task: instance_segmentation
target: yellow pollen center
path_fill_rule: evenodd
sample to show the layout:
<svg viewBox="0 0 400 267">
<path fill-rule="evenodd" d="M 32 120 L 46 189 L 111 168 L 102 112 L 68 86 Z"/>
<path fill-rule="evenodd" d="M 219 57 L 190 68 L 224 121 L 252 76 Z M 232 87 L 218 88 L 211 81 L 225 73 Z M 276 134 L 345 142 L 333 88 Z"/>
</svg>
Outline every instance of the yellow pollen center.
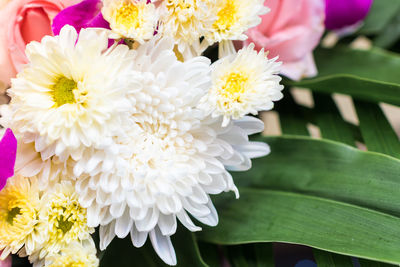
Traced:
<svg viewBox="0 0 400 267">
<path fill-rule="evenodd" d="M 127 29 L 134 28 L 138 28 L 142 25 L 141 24 L 139 17 L 139 10 L 137 6 L 131 3 L 124 3 L 122 6 L 115 11 L 115 18 L 116 24 L 124 27 Z"/>
<path fill-rule="evenodd" d="M 68 219 L 72 216 L 71 214 L 68 218 L 64 218 L 63 214 L 62 216 L 61 214 L 57 220 L 58 228 L 59 229 L 65 234 L 71 229 L 74 224 L 74 222 L 73 222 Z"/>
<path fill-rule="evenodd" d="M 228 30 L 236 23 L 237 19 L 237 8 L 233 2 L 234 1 L 226 1 L 226 3 L 224 7 L 217 13 L 218 18 L 214 23 L 213 27 L 221 31 Z"/>
<path fill-rule="evenodd" d="M 66 78 L 65 76 L 58 78 L 54 85 L 52 87 L 52 92 L 53 100 L 56 104 L 57 108 L 65 104 L 71 104 L 76 102 L 73 91 L 77 88 L 77 84 L 74 80 Z"/>
<path fill-rule="evenodd" d="M 13 225 L 14 218 L 18 215 L 20 214 L 21 210 L 19 207 L 15 207 L 13 208 L 8 212 L 6 221 L 10 224 Z"/>
<path fill-rule="evenodd" d="M 233 101 L 240 102 L 242 101 L 240 99 L 242 95 L 245 92 L 248 79 L 249 78 L 245 76 L 240 73 L 236 72 L 233 72 L 228 75 L 225 80 L 225 83 L 220 90 L 220 93 L 224 98 L 228 98 Z"/>
</svg>

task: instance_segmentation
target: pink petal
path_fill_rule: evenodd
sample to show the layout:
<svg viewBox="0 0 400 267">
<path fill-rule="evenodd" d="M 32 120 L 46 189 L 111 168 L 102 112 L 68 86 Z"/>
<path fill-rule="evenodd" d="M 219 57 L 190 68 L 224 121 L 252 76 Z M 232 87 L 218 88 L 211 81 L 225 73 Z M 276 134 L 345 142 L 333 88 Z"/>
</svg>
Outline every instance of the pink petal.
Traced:
<svg viewBox="0 0 400 267">
<path fill-rule="evenodd" d="M 62 27 L 67 24 L 73 26 L 78 32 L 83 28 L 87 28 L 92 27 L 109 29 L 109 25 L 107 21 L 105 21 L 100 11 L 101 11 L 102 4 L 101 0 L 85 0 L 80 3 L 76 5 L 67 8 L 63 10 L 54 18 L 52 28 L 55 35 L 58 35 Z"/>
<path fill-rule="evenodd" d="M 7 129 L 3 137 L 0 142 L 0 190 L 3 189 L 6 184 L 8 178 L 14 176 L 14 168 L 16 157 L 17 145 L 17 141 L 13 133 L 10 129 Z"/>
</svg>

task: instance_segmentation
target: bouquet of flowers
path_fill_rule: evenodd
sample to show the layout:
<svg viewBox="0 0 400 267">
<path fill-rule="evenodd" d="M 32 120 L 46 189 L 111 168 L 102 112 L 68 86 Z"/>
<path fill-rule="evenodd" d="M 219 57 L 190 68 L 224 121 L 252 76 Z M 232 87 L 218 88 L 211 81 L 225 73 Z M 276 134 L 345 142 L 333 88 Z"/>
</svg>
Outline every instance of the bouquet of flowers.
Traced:
<svg viewBox="0 0 400 267">
<path fill-rule="evenodd" d="M 114 239 L 128 239 L 127 251 L 141 251 L 146 242 L 151 244 L 158 257 L 168 265 L 184 264 L 185 247 L 196 246 L 188 253 L 199 255 L 196 237 L 187 233 L 217 228 L 219 218 L 211 196 L 231 191 L 238 200 L 240 192 L 232 175 L 257 176 L 263 166 L 252 169 L 252 159 L 266 157 L 270 152 L 269 142 L 259 135 L 265 129 L 258 112 L 273 110 L 275 103 L 283 98 L 282 75 L 286 77 L 283 84 L 302 86 L 318 73 L 313 54 L 326 28 L 333 30 L 337 39 L 354 34 L 361 26 L 360 21 L 367 15 L 371 1 L 281 0 L 112 0 L 54 1 L 23 0 L 4 3 L 0 12 L 10 12 L 13 24 L 2 33 L 9 42 L 3 60 L 0 52 L 0 66 L 7 66 L 0 76 L 10 102 L 0 106 L 0 124 L 5 132 L 0 147 L 0 259 L 9 260 L 11 254 L 26 257 L 33 266 L 109 266 L 108 251 Z M 249 197 L 262 193 L 255 191 L 250 194 L 244 189 L 245 196 L 241 203 L 245 209 L 260 212 Z M 237 212 L 229 204 L 238 201 L 231 198 L 217 198 L 223 212 Z M 250 217 L 235 217 L 230 220 L 251 228 Z M 177 231 L 186 235 L 175 250 L 172 240 Z M 219 244 L 209 238 L 213 231 L 204 232 L 203 241 Z M 289 95 L 282 107 L 296 107 L 287 103 L 293 99 Z M 219 255 L 223 262 L 227 260 L 220 248 Z M 345 20 L 342 15 L 350 10 L 351 15 Z M 273 155 L 276 141 L 271 139 Z M 277 153 L 284 153 L 284 149 L 277 148 Z M 154 254 L 150 261 L 159 261 Z M 221 243 L 235 244 L 235 240 Z M 341 254 L 352 254 L 338 250 Z"/>
</svg>

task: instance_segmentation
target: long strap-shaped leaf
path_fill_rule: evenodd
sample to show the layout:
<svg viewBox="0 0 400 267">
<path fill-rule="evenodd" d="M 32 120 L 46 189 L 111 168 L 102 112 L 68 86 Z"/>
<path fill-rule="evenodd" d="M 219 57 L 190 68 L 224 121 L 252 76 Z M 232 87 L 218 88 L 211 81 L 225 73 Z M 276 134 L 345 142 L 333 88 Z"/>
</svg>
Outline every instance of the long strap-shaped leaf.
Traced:
<svg viewBox="0 0 400 267">
<path fill-rule="evenodd" d="M 314 257 L 317 263 L 317 267 L 353 267 L 353 263 L 351 258 L 347 256 L 340 255 L 331 253 L 324 251 L 318 250 L 314 250 Z"/>
<path fill-rule="evenodd" d="M 400 263 L 400 255 L 398 251 L 400 244 L 400 219 L 386 214 L 344 203 L 302 194 L 291 193 L 272 190 L 264 190 L 249 188 L 240 188 L 241 194 L 241 199 L 236 201 L 232 195 L 225 195 L 215 198 L 220 211 L 220 222 L 218 227 L 212 228 L 208 227 L 198 235 L 202 240 L 219 244 L 241 244 L 257 242 L 281 242 L 301 244 L 333 252 L 361 257 L 389 263 Z"/>
<path fill-rule="evenodd" d="M 392 127 L 385 116 L 379 105 L 375 104 L 368 103 L 361 101 L 356 101 L 355 104 L 356 109 L 359 119 L 363 138 L 368 148 L 368 150 L 383 153 L 395 157 L 400 158 L 400 141 Z"/>
<path fill-rule="evenodd" d="M 319 73 L 318 78 L 303 80 L 299 82 L 294 82 L 286 81 L 287 84 L 311 89 L 316 92 L 333 93 L 340 93 L 347 94 L 359 99 L 374 102 L 385 102 L 400 106 L 400 75 L 397 75 L 397 70 L 400 69 L 400 57 L 395 54 L 382 51 L 378 49 L 374 49 L 370 51 L 354 50 L 342 47 L 337 47 L 333 49 L 317 49 L 316 56 Z"/>
<path fill-rule="evenodd" d="M 364 152 L 349 146 L 336 142 L 325 140 L 318 140 L 297 136 L 283 136 L 281 137 L 260 137 L 259 139 L 270 144 L 272 152 L 268 157 L 254 160 L 252 169 L 245 173 L 234 173 L 236 183 L 242 186 L 252 187 L 269 188 L 286 191 L 303 193 L 337 200 L 362 206 L 386 212 L 400 217 L 400 196 L 399 192 L 400 186 L 400 160 L 385 155 L 372 152 Z"/>
<path fill-rule="evenodd" d="M 381 212 L 399 215 L 399 197 L 397 192 L 400 187 L 400 161 L 392 157 L 370 152 L 364 152 L 339 143 L 323 140 L 315 140 L 304 137 L 264 137 L 274 152 L 269 157 L 257 160 L 252 172 L 240 176 L 240 183 L 246 187 L 241 188 L 241 199 L 234 201 L 223 197 L 218 200 L 221 221 L 218 227 L 206 230 L 199 235 L 203 240 L 224 244 L 235 244 L 264 241 L 271 242 L 283 242 L 303 244 L 334 252 L 392 263 L 400 263 L 400 256 L 397 252 L 400 245 L 400 219 Z M 282 192 L 289 191 L 298 193 Z"/>
</svg>

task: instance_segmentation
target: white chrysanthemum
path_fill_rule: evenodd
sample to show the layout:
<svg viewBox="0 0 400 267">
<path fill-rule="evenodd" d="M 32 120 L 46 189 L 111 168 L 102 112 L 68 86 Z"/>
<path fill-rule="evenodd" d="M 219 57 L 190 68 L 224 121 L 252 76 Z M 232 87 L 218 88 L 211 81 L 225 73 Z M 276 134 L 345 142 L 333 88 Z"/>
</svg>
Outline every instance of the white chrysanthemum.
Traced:
<svg viewBox="0 0 400 267">
<path fill-rule="evenodd" d="M 5 125 L 21 136 L 24 143 L 34 142 L 36 151 L 41 153 L 42 160 L 47 160 L 56 154 L 63 163 L 70 156 L 75 160 L 79 160 L 84 150 L 88 148 L 108 146 L 112 141 L 112 137 L 119 134 L 130 105 L 126 98 L 126 86 L 131 77 L 132 52 L 124 45 L 115 45 L 108 49 L 107 33 L 89 29 L 81 29 L 79 36 L 73 27 L 66 25 L 61 31 L 59 36 L 52 37 L 48 36 L 44 37 L 41 43 L 31 42 L 27 47 L 27 55 L 30 62 L 18 75 L 12 82 L 12 86 L 9 92 L 12 98 L 7 120 L 10 125 Z"/>
<path fill-rule="evenodd" d="M 103 4 L 102 13 L 104 17 L 110 24 L 111 29 L 122 37 L 132 39 L 140 43 L 142 43 L 152 38 L 156 29 L 158 22 L 158 11 L 153 3 L 147 3 L 147 0 L 103 0 Z"/>
<path fill-rule="evenodd" d="M 39 217 L 40 204 L 39 197 L 39 191 L 35 178 L 30 179 L 18 175 L 8 179 L 6 187 L 0 192 L 0 250 L 3 250 L 0 259 L 5 259 L 10 253 L 14 254 L 18 252 L 21 248 L 25 247 L 26 251 L 32 252 L 36 247 L 42 243 L 43 239 L 41 235 L 45 229 L 40 222 Z"/>
<path fill-rule="evenodd" d="M 134 247 L 141 247 L 149 236 L 155 250 L 166 263 L 175 265 L 176 259 L 170 238 L 176 231 L 177 219 L 191 231 L 202 230 L 191 221 L 190 215 L 205 224 L 215 226 L 218 222 L 218 217 L 209 195 L 231 190 L 238 194 L 231 175 L 227 170 L 248 170 L 251 165 L 250 158 L 266 155 L 269 151 L 266 144 L 249 142 L 247 135 L 262 131 L 263 123 L 257 119 L 248 117 L 222 128 L 220 118 L 212 118 L 198 108 L 199 99 L 207 93 L 210 86 L 210 61 L 202 57 L 196 57 L 183 63 L 178 61 L 173 51 L 174 44 L 172 40 L 163 39 L 159 41 L 153 40 L 139 47 L 136 51 L 135 66 L 137 73 L 133 76 L 129 98 L 132 103 L 131 124 L 126 136 L 119 138 L 120 150 L 119 159 L 126 162 L 120 165 L 125 168 L 111 168 L 109 172 L 99 172 L 105 163 L 99 161 L 86 164 L 79 162 L 74 171 L 87 173 L 91 176 L 77 180 L 76 188 L 81 205 L 88 209 L 88 225 L 93 226 L 100 225 L 100 248 L 104 250 L 116 234 L 121 239 L 130 233 Z M 85 169 L 89 164 L 92 171 Z"/>
<path fill-rule="evenodd" d="M 45 241 L 33 254 L 27 253 L 30 257 L 31 262 L 39 261 L 43 259 L 48 255 L 53 255 L 58 253 L 62 249 L 69 246 L 73 241 L 81 242 L 92 238 L 90 235 L 95 230 L 87 225 L 86 209 L 81 206 L 78 201 L 78 197 L 71 182 L 63 181 L 55 186 L 52 190 L 45 191 L 41 199 L 40 219 L 45 225 L 46 230 L 43 234 L 43 239 Z"/>
<path fill-rule="evenodd" d="M 45 266 L 54 267 L 63 267 L 67 266 L 80 267 L 95 267 L 99 266 L 99 261 L 96 255 L 96 249 L 93 241 L 91 239 L 82 243 L 80 242 L 73 242 L 66 247 L 62 248 L 58 254 L 54 254 L 46 257 L 45 262 Z"/>
<path fill-rule="evenodd" d="M 200 38 L 206 34 L 208 29 L 212 27 L 213 23 L 216 19 L 216 15 L 209 11 L 214 9 L 215 0 L 167 0 L 161 2 L 160 11 L 161 15 L 159 33 L 164 36 L 172 38 L 177 46 L 177 50 L 175 52 L 179 51 L 178 55 L 182 55 L 185 59 L 200 55 L 205 49 L 200 43 Z"/>
<path fill-rule="evenodd" d="M 284 95 L 280 92 L 284 88 L 280 84 L 281 78 L 279 74 L 281 62 L 276 62 L 276 58 L 269 60 L 263 50 L 259 52 L 254 50 L 254 44 L 250 44 L 248 47 L 244 48 L 234 55 L 221 59 L 213 64 L 212 77 L 212 85 L 207 95 L 202 98 L 200 106 L 214 117 L 224 116 L 223 126 L 227 125 L 231 119 L 239 119 L 248 114 L 256 115 L 259 111 L 272 109 L 274 105 L 273 101 L 279 101 Z"/>
</svg>

